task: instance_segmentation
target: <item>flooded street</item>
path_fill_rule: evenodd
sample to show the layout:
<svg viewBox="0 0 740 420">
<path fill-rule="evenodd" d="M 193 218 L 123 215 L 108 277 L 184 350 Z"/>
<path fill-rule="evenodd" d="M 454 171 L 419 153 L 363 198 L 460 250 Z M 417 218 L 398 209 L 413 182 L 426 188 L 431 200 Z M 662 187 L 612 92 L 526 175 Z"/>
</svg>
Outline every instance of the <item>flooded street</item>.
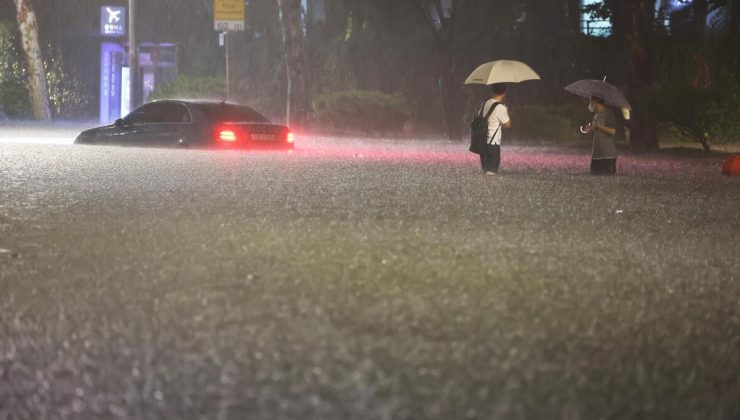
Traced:
<svg viewBox="0 0 740 420">
<path fill-rule="evenodd" d="M 13 143 L 6 135 L 0 147 L 0 416 L 27 418 L 303 418 L 329 419 L 508 418 L 732 418 L 739 415 L 740 271 L 740 186 L 736 179 L 720 176 L 721 158 L 690 155 L 622 155 L 617 177 L 587 176 L 590 152 L 504 145 L 500 175 L 486 177 L 464 145 L 438 141 L 389 141 L 315 137 L 299 138 L 294 152 L 227 152 Z"/>
</svg>

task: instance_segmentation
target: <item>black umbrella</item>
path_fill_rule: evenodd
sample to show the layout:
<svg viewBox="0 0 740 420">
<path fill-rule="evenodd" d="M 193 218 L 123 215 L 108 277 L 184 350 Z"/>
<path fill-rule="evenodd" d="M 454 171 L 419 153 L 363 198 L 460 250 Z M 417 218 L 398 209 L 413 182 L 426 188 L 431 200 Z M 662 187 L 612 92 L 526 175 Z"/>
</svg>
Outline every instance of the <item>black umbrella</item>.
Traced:
<svg viewBox="0 0 740 420">
<path fill-rule="evenodd" d="M 624 95 L 619 89 L 603 80 L 584 79 L 575 82 L 565 87 L 565 90 L 585 98 L 597 97 L 601 99 L 607 104 L 615 107 L 632 109 Z"/>
</svg>

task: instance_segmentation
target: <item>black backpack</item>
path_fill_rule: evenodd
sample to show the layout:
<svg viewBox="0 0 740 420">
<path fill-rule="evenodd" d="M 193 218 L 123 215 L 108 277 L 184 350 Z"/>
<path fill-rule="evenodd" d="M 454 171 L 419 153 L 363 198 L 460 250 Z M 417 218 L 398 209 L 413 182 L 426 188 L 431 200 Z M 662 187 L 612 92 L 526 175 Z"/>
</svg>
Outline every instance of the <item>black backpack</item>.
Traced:
<svg viewBox="0 0 740 420">
<path fill-rule="evenodd" d="M 487 101 L 482 104 L 482 105 L 479 111 L 473 119 L 471 123 L 471 141 L 469 151 L 478 154 L 488 154 L 491 147 L 490 141 L 494 138 L 497 133 L 490 139 L 488 137 L 488 119 L 495 109 L 500 103 L 495 101 L 491 106 L 487 114 L 483 117 L 483 110 Z"/>
</svg>

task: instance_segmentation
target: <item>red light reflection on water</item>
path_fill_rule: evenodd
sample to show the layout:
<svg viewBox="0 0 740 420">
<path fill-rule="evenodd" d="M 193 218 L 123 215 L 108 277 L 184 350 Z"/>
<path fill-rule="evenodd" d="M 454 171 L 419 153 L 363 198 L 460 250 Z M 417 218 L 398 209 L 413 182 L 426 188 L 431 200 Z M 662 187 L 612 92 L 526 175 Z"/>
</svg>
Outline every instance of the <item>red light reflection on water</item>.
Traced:
<svg viewBox="0 0 740 420">
<path fill-rule="evenodd" d="M 313 138 L 299 144 L 296 155 L 313 159 L 342 160 L 354 160 L 360 163 L 396 162 L 400 164 L 423 165 L 465 166 L 474 170 L 480 167 L 478 155 L 468 152 L 466 144 L 435 141 L 426 142 L 402 140 L 393 141 L 368 140 L 370 141 L 337 139 L 325 140 Z M 556 174 L 577 175 L 588 174 L 590 165 L 591 154 L 588 148 L 579 149 L 547 147 L 503 145 L 500 173 L 525 174 Z M 716 176 L 720 174 L 721 159 L 690 155 L 654 154 L 634 154 L 628 151 L 623 151 L 618 160 L 618 175 L 631 176 Z"/>
</svg>

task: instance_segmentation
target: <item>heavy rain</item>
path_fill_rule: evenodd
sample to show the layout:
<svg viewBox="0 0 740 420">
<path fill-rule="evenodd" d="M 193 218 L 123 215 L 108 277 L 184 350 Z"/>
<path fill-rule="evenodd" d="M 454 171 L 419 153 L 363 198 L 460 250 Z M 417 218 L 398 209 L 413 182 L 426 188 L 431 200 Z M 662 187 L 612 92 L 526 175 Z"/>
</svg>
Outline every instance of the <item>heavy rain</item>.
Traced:
<svg viewBox="0 0 740 420">
<path fill-rule="evenodd" d="M 740 419 L 740 125 L 739 0 L 157 0 L 0 0 L 0 419 Z"/>
</svg>

